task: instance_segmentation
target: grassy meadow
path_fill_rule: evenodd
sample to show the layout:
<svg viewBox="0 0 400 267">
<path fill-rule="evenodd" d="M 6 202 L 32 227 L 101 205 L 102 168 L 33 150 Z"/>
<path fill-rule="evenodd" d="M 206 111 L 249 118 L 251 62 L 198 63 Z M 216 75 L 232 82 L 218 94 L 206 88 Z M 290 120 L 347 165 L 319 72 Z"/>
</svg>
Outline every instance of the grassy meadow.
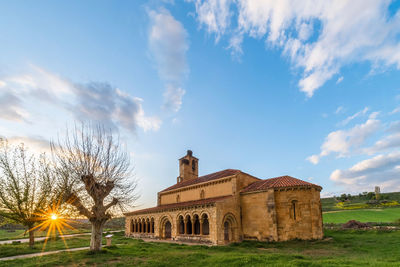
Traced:
<svg viewBox="0 0 400 267">
<path fill-rule="evenodd" d="M 351 210 L 331 211 L 323 213 L 323 223 L 334 223 L 339 224 L 348 222 L 350 220 L 356 220 L 362 222 L 388 223 L 392 223 L 397 222 L 400 218 L 400 207 L 396 207 L 398 208 L 365 209 Z"/>
<path fill-rule="evenodd" d="M 27 259 L 21 259 L 4 262 L 0 262 L 0 266 L 130 266 L 249 266 L 399 266 L 400 258 L 399 246 L 400 232 L 396 231 L 358 231 L 352 230 L 346 231 L 326 230 L 324 240 L 308 241 L 295 241 L 272 243 L 249 241 L 227 246 L 210 247 L 204 246 L 192 246 L 163 243 L 148 243 L 138 240 L 123 237 L 122 233 L 116 235 L 114 246 L 104 249 L 103 253 L 91 254 L 87 251 L 81 251 L 57 254 Z"/>
</svg>

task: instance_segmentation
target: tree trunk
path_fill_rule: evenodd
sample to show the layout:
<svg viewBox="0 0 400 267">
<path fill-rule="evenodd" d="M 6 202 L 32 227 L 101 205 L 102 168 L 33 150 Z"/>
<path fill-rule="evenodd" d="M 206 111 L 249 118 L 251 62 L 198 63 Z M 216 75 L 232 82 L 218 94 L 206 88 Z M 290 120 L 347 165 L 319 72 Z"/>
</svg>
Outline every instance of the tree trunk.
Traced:
<svg viewBox="0 0 400 267">
<path fill-rule="evenodd" d="M 29 247 L 32 248 L 34 247 L 34 231 L 30 230 L 31 228 L 27 231 L 29 231 Z"/>
<path fill-rule="evenodd" d="M 102 236 L 104 224 L 104 222 L 92 222 L 92 229 L 90 246 L 90 250 L 93 251 L 100 251 L 102 246 Z"/>
</svg>

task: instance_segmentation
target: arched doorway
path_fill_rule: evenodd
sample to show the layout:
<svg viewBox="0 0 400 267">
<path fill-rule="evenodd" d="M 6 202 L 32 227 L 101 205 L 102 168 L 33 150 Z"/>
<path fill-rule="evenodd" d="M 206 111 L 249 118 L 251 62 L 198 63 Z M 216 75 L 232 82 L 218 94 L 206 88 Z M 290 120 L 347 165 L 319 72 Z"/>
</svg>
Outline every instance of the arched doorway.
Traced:
<svg viewBox="0 0 400 267">
<path fill-rule="evenodd" d="M 229 213 L 225 215 L 223 220 L 222 223 L 223 234 L 223 238 L 226 243 L 239 241 L 238 240 L 237 223 L 237 222 L 234 215 L 231 213 Z"/>
<path fill-rule="evenodd" d="M 170 222 L 168 220 L 165 224 L 165 235 L 164 235 L 166 239 L 170 239 L 171 238 L 172 226 Z"/>
<path fill-rule="evenodd" d="M 158 230 L 160 238 L 165 239 L 170 239 L 172 236 L 172 225 L 170 217 L 164 216 L 160 221 Z"/>
<path fill-rule="evenodd" d="M 229 235 L 230 230 L 230 226 L 228 221 L 225 221 L 224 226 L 224 241 L 229 242 L 230 240 L 230 233 Z"/>
</svg>

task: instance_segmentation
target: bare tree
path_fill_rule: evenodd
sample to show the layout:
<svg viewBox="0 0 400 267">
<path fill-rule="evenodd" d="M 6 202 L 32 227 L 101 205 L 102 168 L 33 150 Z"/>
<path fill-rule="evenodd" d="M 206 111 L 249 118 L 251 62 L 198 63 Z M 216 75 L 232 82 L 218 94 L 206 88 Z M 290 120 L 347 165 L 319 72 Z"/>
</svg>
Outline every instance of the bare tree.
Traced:
<svg viewBox="0 0 400 267">
<path fill-rule="evenodd" d="M 9 221 L 24 225 L 29 233 L 29 243 L 30 247 L 34 247 L 34 226 L 38 223 L 43 220 L 43 213 L 55 200 L 56 196 L 52 189 L 55 184 L 55 178 L 51 167 L 48 163 L 44 154 L 37 158 L 33 155 L 28 153 L 24 145 L 14 146 L 10 146 L 6 140 L 0 138 L 0 215 Z"/>
<path fill-rule="evenodd" d="M 126 151 L 121 144 L 118 137 L 114 136 L 110 129 L 108 132 L 104 127 L 99 125 L 95 126 L 82 124 L 81 128 L 76 126 L 72 132 L 67 130 L 65 140 L 60 141 L 56 144 L 52 142 L 51 146 L 53 155 L 56 162 L 60 179 L 59 186 L 60 191 L 63 192 L 63 200 L 75 208 L 79 214 L 88 218 L 92 225 L 92 232 L 90 246 L 90 250 L 98 252 L 101 248 L 102 234 L 104 225 L 116 212 L 123 211 L 137 199 L 136 188 L 137 184 L 132 174 L 132 170 L 129 157 Z"/>
</svg>

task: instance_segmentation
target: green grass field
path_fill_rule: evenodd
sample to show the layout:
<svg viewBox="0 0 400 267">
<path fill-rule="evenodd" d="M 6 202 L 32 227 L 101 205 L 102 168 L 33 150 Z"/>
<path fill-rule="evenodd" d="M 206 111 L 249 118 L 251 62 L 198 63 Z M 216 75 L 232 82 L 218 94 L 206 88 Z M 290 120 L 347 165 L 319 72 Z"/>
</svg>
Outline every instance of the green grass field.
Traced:
<svg viewBox="0 0 400 267">
<path fill-rule="evenodd" d="M 351 220 L 356 220 L 362 222 L 373 222 L 380 223 L 395 222 L 400 219 L 400 208 L 387 208 L 383 209 L 368 209 L 352 210 L 348 210 L 325 212 L 323 214 L 323 223 L 345 223 Z"/>
<path fill-rule="evenodd" d="M 327 230 L 325 234 L 327 238 L 323 240 L 313 241 L 295 241 L 274 243 L 258 242 L 249 241 L 228 246 L 209 247 L 203 246 L 191 246 L 161 243 L 149 243 L 120 236 L 116 238 L 118 245 L 107 249 L 102 253 L 92 255 L 85 251 L 80 251 L 68 253 L 63 253 L 27 259 L 22 259 L 4 262 L 0 262 L 0 266 L 231 266 L 327 266 L 399 266 L 400 258 L 399 246 L 400 232 L 396 231 L 345 231 Z"/>
</svg>

